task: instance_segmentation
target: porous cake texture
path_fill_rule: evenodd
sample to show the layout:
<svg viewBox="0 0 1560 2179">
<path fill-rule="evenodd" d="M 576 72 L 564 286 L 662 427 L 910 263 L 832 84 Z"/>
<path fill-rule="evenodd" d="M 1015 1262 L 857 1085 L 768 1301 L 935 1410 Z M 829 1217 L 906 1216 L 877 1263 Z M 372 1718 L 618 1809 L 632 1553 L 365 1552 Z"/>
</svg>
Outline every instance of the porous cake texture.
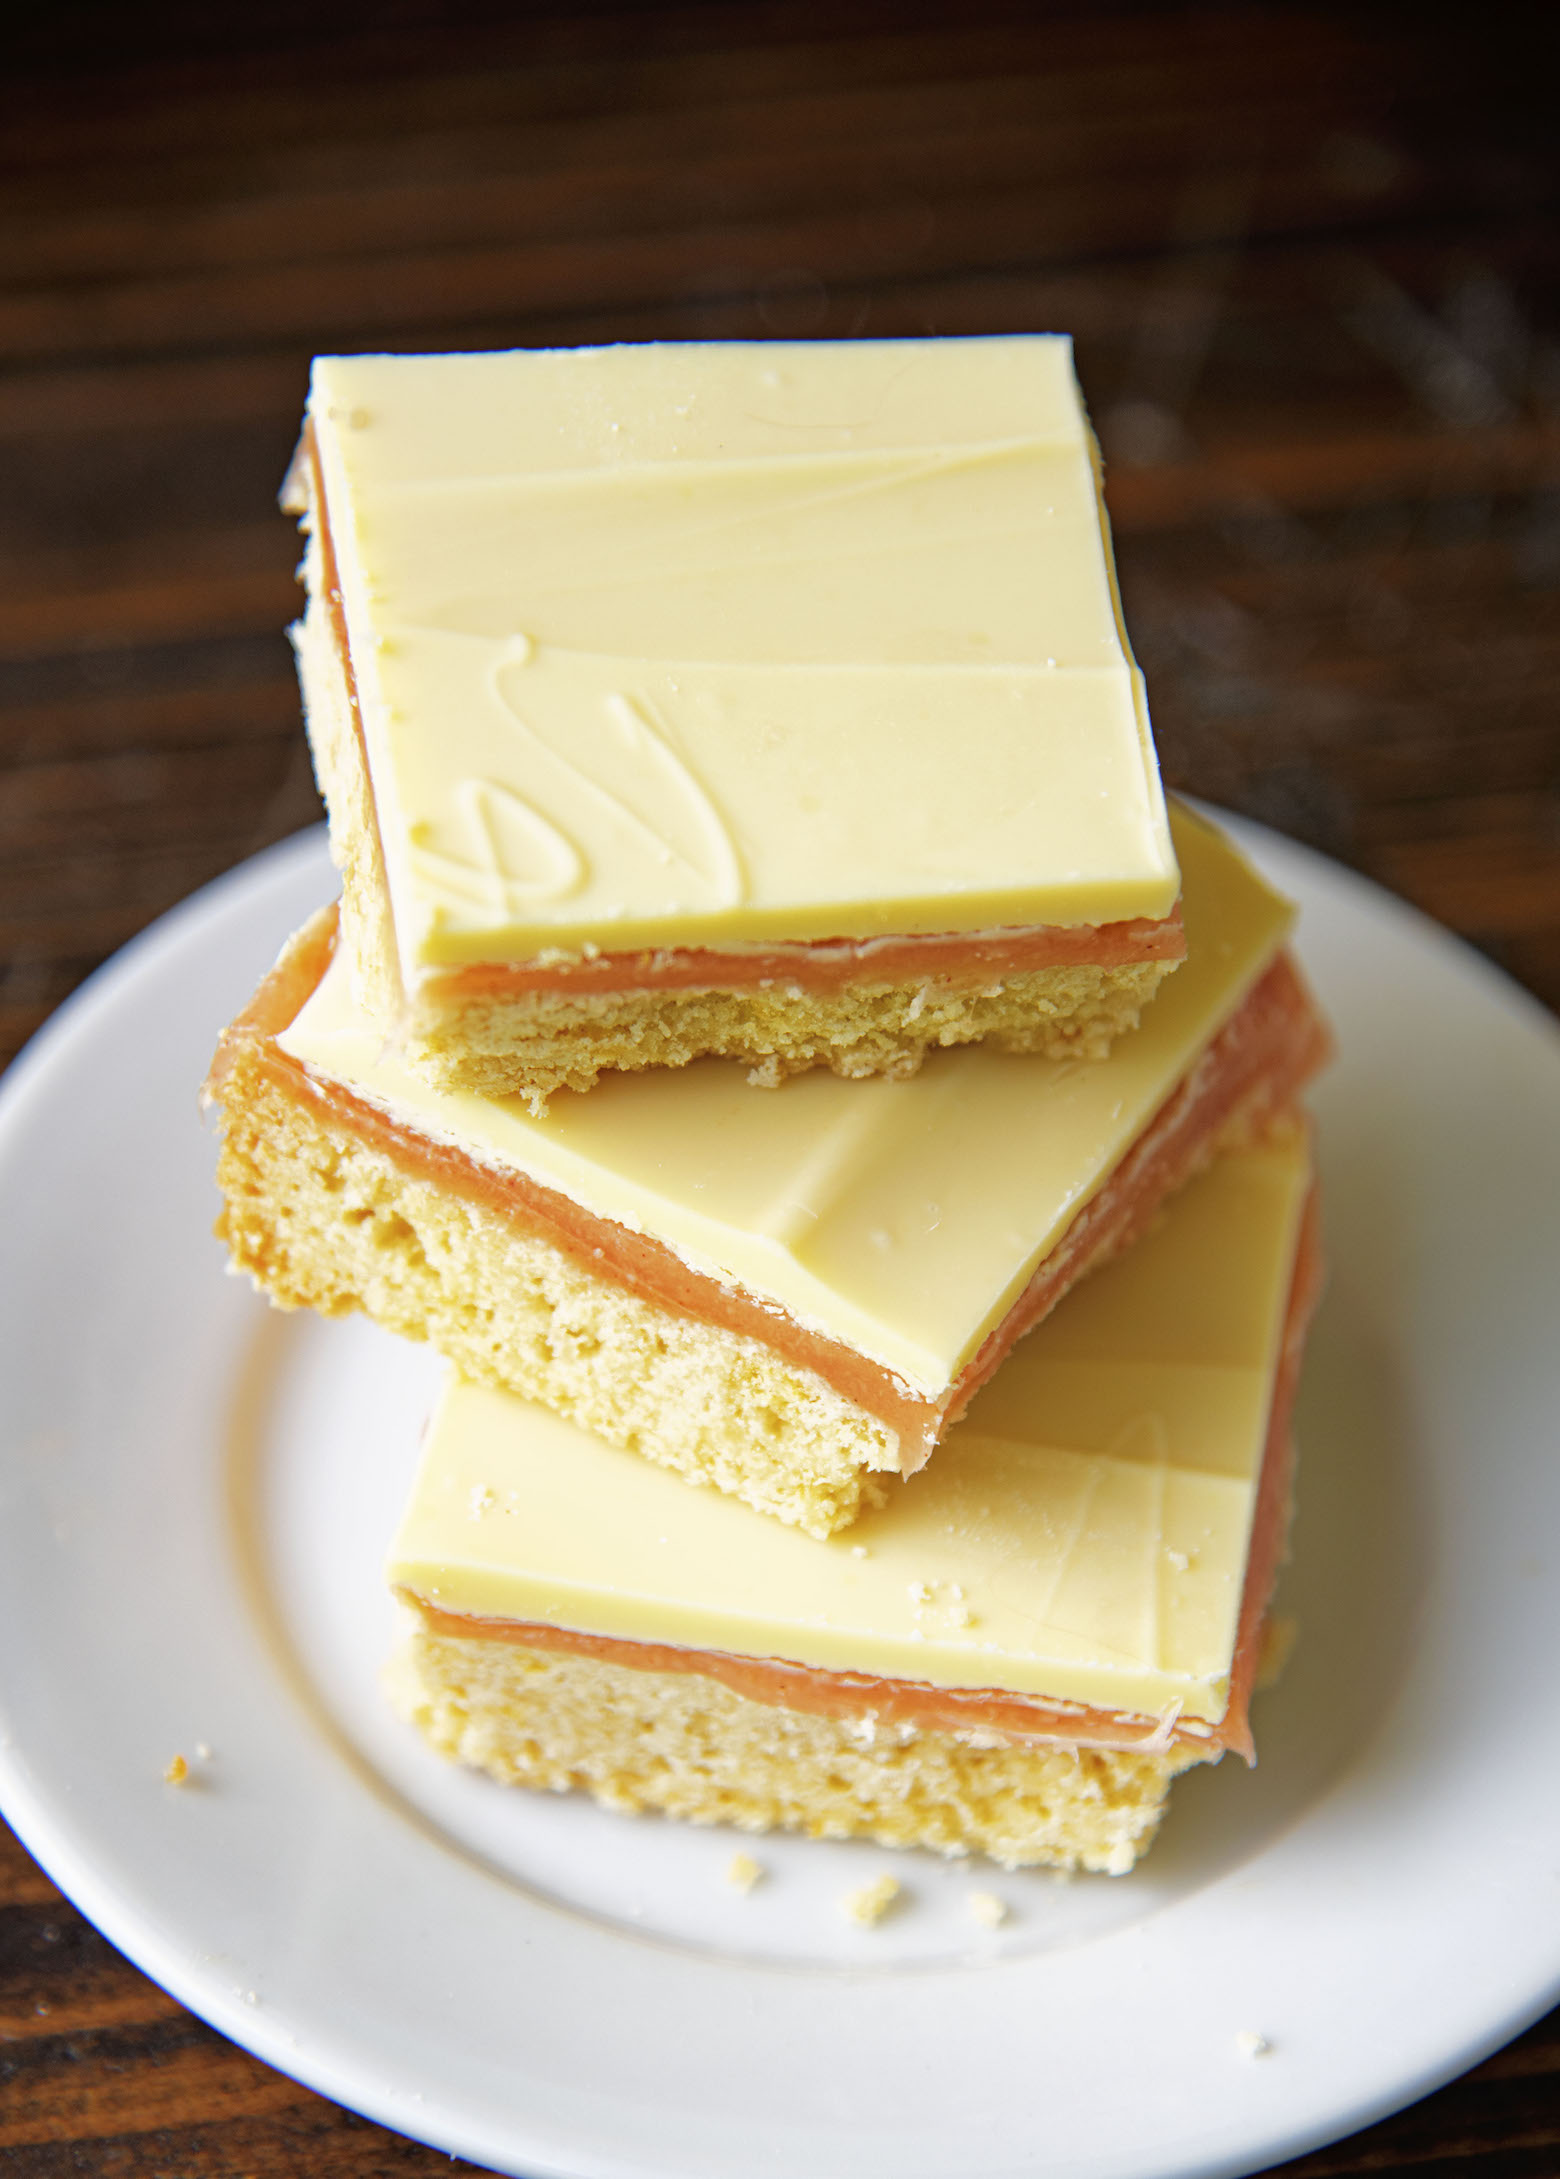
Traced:
<svg viewBox="0 0 1560 2179">
<path fill-rule="evenodd" d="M 1063 338 L 682 345 L 464 356 L 319 358 L 286 502 L 305 518 L 308 604 L 294 642 L 364 1007 L 432 1082 L 491 1095 L 588 1088 L 602 1070 L 683 1064 L 704 1052 L 741 1058 L 769 1082 L 818 1064 L 851 1076 L 912 1071 L 928 1049 L 990 1037 L 1015 1050 L 1100 1056 L 1183 955 L 1175 870 L 1142 687 L 1121 623 L 1094 447 Z"/>
<path fill-rule="evenodd" d="M 511 1784 L 552 1791 L 581 1790 L 625 1813 L 659 1812 L 695 1823 L 726 1823 L 748 1831 L 786 1829 L 817 1838 L 869 1837 L 887 1846 L 924 1846 L 948 1854 L 980 1853 L 1006 1866 L 1043 1865 L 1116 1874 L 1128 1871 L 1154 1838 L 1172 1779 L 1208 1753 L 1183 1743 L 1153 1751 L 993 1743 L 988 1736 L 867 1723 L 758 1703 L 694 1673 L 646 1671 L 497 1640 L 451 1636 L 417 1626 L 409 1634 L 388 1675 L 393 1701 L 439 1753 Z"/>
<path fill-rule="evenodd" d="M 643 990 L 604 994 L 547 992 L 524 997 L 477 993 L 435 1011 L 424 1001 L 408 1032 L 418 1065 L 433 1083 L 497 1095 L 520 1088 L 536 1110 L 558 1089 L 588 1090 L 603 1071 L 683 1066 L 702 1055 L 717 1054 L 746 1062 L 754 1082 L 768 1087 L 817 1064 L 843 1077 L 907 1077 L 921 1066 L 929 1050 L 987 1040 L 1001 1051 L 1103 1059 L 1114 1039 L 1136 1027 L 1143 1009 L 1175 962 L 1158 959 L 1113 966 L 1062 966 L 1003 973 L 980 965 L 939 975 L 931 948 L 907 981 L 860 973 L 837 991 L 811 990 L 782 972 L 760 989 Z"/>
</svg>

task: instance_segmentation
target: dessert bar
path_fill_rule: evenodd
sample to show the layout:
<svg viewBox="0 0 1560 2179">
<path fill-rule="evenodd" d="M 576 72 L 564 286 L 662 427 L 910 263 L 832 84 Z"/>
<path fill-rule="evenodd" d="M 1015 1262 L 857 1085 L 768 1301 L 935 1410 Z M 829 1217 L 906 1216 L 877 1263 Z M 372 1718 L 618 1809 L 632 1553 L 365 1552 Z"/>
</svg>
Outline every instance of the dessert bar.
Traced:
<svg viewBox="0 0 1560 2179">
<path fill-rule="evenodd" d="M 598 1434 L 821 1535 L 850 1523 L 892 1477 L 915 1472 L 1010 1347 L 1080 1277 L 1149 1226 L 1162 1202 L 1221 1146 L 1247 1138 L 1288 1103 L 1326 1055 L 1327 1035 L 1283 946 L 1292 913 L 1213 827 L 1177 811 L 1189 956 L 1136 1029 L 1099 1062 L 1007 1055 L 986 1045 L 934 1054 L 912 1079 L 847 1082 L 817 1071 L 759 1090 L 729 1061 L 605 1078 L 589 1095 L 562 1093 L 540 1117 L 522 1101 L 432 1090 L 360 1015 L 329 915 L 303 933 L 221 1045 L 209 1087 L 222 1112 L 223 1231 L 235 1261 L 284 1306 L 364 1310 L 402 1333 L 430 1339 L 469 1374 L 540 1400 Z"/>
<path fill-rule="evenodd" d="M 997 1859 L 1123 1871 L 1150 1840 L 1174 1774 L 1230 1750 L 1252 1759 L 1248 1705 L 1290 1501 L 1290 1408 L 1319 1273 L 1306 1132 L 1295 1122 L 1208 1168 L 1134 1249 L 1075 1291 L 1005 1363 L 927 1470 L 839 1540 L 822 1544 L 630 1459 L 536 1406 L 451 1378 L 389 1564 L 416 1623 L 394 1672 L 397 1700 L 441 1752 L 515 1784 L 588 1791 L 615 1808 L 989 1854 Z"/>
<path fill-rule="evenodd" d="M 907 1072 L 928 1048 L 988 1038 L 1008 1049 L 1099 1054 L 1127 1027 L 1183 952 L 1176 872 L 1143 691 L 1121 624 L 1095 448 L 1063 337 L 928 341 L 658 344 L 585 350 L 318 359 L 286 500 L 306 521 L 307 610 L 295 636 L 312 745 L 344 883 L 344 916 L 365 1012 L 436 1085 L 545 1098 L 610 1070 L 682 1063 L 709 1051 L 738 1057 L 770 1081 L 818 1063 L 846 1075 Z"/>
</svg>

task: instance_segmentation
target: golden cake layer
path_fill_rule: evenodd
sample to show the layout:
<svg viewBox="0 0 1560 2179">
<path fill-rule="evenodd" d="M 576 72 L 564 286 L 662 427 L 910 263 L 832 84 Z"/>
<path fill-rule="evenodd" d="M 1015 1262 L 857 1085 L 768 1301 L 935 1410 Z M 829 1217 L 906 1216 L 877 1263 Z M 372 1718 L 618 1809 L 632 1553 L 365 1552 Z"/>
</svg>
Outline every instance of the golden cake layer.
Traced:
<svg viewBox="0 0 1560 2179">
<path fill-rule="evenodd" d="M 538 1118 L 522 1102 L 437 1092 L 401 1062 L 358 1011 L 327 920 L 304 934 L 223 1042 L 211 1085 L 223 1115 L 223 1228 L 235 1259 L 283 1306 L 365 1310 L 400 1332 L 430 1339 L 470 1374 L 542 1401 L 602 1436 L 823 1535 L 857 1517 L 880 1475 L 913 1473 L 1011 1345 L 1078 1277 L 1126 1243 L 1221 1142 L 1242 1138 L 1289 1102 L 1326 1052 L 1326 1036 L 1282 947 L 1292 914 L 1212 827 L 1178 813 L 1189 959 L 1137 1031 L 1097 1064 L 1014 1057 L 980 1047 L 935 1055 L 912 1080 L 848 1083 L 817 1073 L 762 1091 L 728 1062 L 605 1080 L 587 1096 L 563 1094 Z"/>
<path fill-rule="evenodd" d="M 435 1082 L 494 1094 L 588 1087 L 599 1070 L 683 1063 L 705 1051 L 743 1058 L 770 1080 L 820 1062 L 848 1075 L 910 1071 L 928 1048 L 994 1036 L 1013 1049 L 1098 1054 L 1131 1023 L 1181 952 L 1176 874 L 1141 683 L 1122 630 L 1095 449 L 1063 337 L 903 342 L 667 344 L 578 351 L 318 359 L 289 497 L 308 525 L 308 606 L 295 642 L 365 1010 Z"/>
<path fill-rule="evenodd" d="M 433 1423 L 388 1571 L 419 1622 L 399 1669 L 400 1701 L 441 1750 L 519 1784 L 584 1788 L 617 1807 L 991 1853 L 1000 1859 L 1123 1869 L 1148 1840 L 1175 1771 L 1228 1750 L 1252 1754 L 1247 1711 L 1260 1633 L 1288 1518 L 1290 1409 L 1318 1274 L 1306 1133 L 1297 1124 L 1221 1159 L 1182 1193 L 1152 1233 L 1069 1298 L 1005 1363 L 928 1469 L 842 1539 L 822 1544 L 634 1462 L 544 1410 L 453 1378 Z"/>
</svg>

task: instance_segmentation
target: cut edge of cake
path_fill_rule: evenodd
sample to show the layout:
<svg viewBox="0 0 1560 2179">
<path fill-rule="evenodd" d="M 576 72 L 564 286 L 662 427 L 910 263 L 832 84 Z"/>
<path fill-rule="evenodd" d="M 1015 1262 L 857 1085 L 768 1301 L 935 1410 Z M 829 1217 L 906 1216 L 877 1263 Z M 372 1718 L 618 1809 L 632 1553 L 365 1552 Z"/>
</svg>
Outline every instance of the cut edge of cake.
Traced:
<svg viewBox="0 0 1560 2179">
<path fill-rule="evenodd" d="M 978 1734 L 895 1727 L 867 1736 L 859 1720 L 773 1708 L 690 1672 L 658 1672 L 435 1630 L 413 1619 L 385 1677 L 392 1703 L 437 1753 L 509 1785 L 549 1791 L 584 1791 L 609 1809 L 758 1832 L 780 1828 L 815 1838 L 869 1838 L 884 1846 L 928 1848 L 950 1856 L 978 1853 L 1000 1864 L 1126 1873 L 1151 1843 L 1176 1775 L 1221 1753 L 1182 1743 L 1151 1751 L 992 1743 Z"/>
</svg>

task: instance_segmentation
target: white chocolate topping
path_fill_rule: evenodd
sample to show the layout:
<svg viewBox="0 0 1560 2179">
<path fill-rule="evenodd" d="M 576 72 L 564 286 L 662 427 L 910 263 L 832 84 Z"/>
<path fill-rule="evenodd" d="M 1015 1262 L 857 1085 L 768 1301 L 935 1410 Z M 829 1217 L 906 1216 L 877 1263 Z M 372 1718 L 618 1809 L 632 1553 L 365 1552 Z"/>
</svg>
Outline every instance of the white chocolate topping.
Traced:
<svg viewBox="0 0 1560 2179">
<path fill-rule="evenodd" d="M 1163 917 L 1178 883 L 1141 683 L 1122 630 L 1093 447 L 1064 337 L 884 342 L 663 344 L 591 350 L 317 360 L 309 403 L 404 975 L 556 949 L 708 946 Z"/>
<path fill-rule="evenodd" d="M 547 1411 L 451 1377 L 430 1431 L 420 1473 L 389 1559 L 389 1579 L 444 1612 L 963 1688 L 995 1688 L 1098 1708 L 1216 1722 L 1226 1709 L 1248 1549 L 1310 1162 L 1299 1133 L 1288 1143 L 1227 1155 L 1188 1187 L 1149 1237 L 1079 1287 L 1017 1347 L 927 1468 L 838 1539 L 822 1543 L 602 1443 Z"/>
<path fill-rule="evenodd" d="M 1005 1055 L 983 1045 L 933 1053 L 912 1079 L 847 1081 L 819 1069 L 771 1089 L 752 1087 L 739 1064 L 717 1060 L 606 1077 L 587 1094 L 558 1093 L 540 1118 L 520 1099 L 437 1091 L 400 1060 L 356 1007 L 344 952 L 279 1042 L 294 1057 L 487 1167 L 517 1169 L 602 1217 L 662 1241 L 694 1269 L 770 1303 L 807 1328 L 856 1348 L 926 1395 L 940 1396 L 1004 1315 L 1080 1209 L 1104 1182 L 1281 948 L 1293 914 L 1216 830 L 1178 809 L 1174 829 L 1185 878 L 1187 959 L 1105 1061 Z"/>
</svg>

